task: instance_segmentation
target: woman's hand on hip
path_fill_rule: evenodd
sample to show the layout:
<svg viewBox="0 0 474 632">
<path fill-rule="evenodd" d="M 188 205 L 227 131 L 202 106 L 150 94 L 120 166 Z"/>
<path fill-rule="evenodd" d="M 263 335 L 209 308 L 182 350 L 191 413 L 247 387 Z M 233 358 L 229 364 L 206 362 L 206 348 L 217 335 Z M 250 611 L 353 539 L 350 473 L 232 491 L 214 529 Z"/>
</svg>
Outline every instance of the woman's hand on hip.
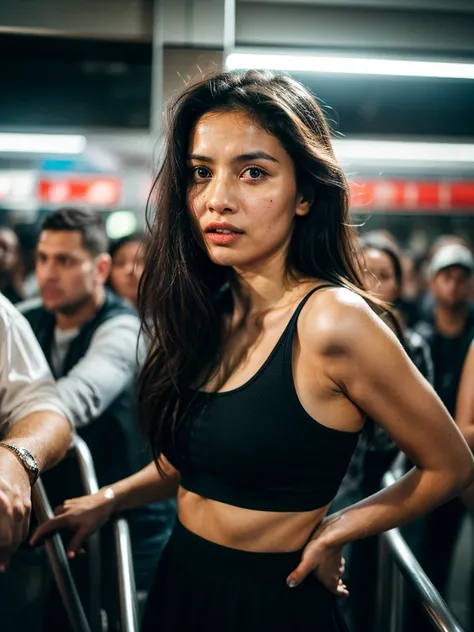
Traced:
<svg viewBox="0 0 474 632">
<path fill-rule="evenodd" d="M 287 577 L 287 584 L 292 588 L 298 586 L 311 572 L 318 579 L 320 583 L 336 596 L 340 598 L 344 598 L 348 597 L 349 593 L 343 582 L 342 577 L 345 567 L 344 559 L 342 556 L 342 547 L 338 546 L 334 547 L 329 547 L 323 543 L 316 533 L 312 539 L 308 542 L 303 551 L 300 563 L 294 571 Z"/>
</svg>

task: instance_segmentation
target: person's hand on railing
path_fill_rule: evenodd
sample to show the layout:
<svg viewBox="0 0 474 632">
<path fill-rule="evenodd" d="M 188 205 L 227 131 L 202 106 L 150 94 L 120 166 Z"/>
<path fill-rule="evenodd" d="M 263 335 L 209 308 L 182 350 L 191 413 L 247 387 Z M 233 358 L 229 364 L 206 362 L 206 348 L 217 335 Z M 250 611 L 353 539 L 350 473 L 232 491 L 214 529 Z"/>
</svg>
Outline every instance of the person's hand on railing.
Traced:
<svg viewBox="0 0 474 632">
<path fill-rule="evenodd" d="M 105 490 L 101 490 L 95 494 L 79 497 L 67 500 L 55 509 L 55 516 L 41 524 L 35 531 L 31 539 L 31 545 L 41 544 L 47 536 L 60 530 L 67 529 L 74 532 L 66 547 L 68 558 L 73 559 L 77 553 L 82 551 L 81 546 L 85 539 L 102 526 L 110 517 L 114 509 L 113 497 L 109 497 Z"/>
<path fill-rule="evenodd" d="M 30 481 L 26 471 L 13 454 L 5 449 L 0 451 L 0 571 L 5 571 L 11 557 L 23 540 L 25 540 L 28 534 L 31 509 L 31 490 Z"/>
</svg>

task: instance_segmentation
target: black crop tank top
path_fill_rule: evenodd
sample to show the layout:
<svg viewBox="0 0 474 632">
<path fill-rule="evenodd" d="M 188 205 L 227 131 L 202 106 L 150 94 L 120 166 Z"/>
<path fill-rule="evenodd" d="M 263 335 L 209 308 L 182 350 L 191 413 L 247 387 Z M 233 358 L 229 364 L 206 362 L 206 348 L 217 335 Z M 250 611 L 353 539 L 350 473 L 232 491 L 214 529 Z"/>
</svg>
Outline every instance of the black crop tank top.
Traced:
<svg viewBox="0 0 474 632">
<path fill-rule="evenodd" d="M 292 374 L 292 351 L 298 316 L 311 295 L 321 289 L 334 286 L 324 285 L 313 289 L 301 301 L 272 352 L 262 367 L 244 385 L 229 391 L 213 393 L 198 392 L 198 413 L 185 418 L 165 444 L 164 454 L 173 466 L 181 472 L 181 487 L 202 496 L 228 504 L 249 509 L 286 512 L 314 510 L 330 503 L 336 494 L 358 441 L 359 432 L 340 431 L 320 424 L 305 411 L 297 397 Z"/>
</svg>

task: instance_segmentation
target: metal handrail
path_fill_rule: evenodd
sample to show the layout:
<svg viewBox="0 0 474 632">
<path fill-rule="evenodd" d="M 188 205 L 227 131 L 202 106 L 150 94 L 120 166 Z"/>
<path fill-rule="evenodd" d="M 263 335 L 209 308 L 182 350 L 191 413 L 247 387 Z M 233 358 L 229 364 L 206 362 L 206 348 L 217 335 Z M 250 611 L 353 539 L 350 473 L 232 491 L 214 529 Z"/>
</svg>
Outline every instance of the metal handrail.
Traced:
<svg viewBox="0 0 474 632">
<path fill-rule="evenodd" d="M 402 621 L 403 587 L 400 581 L 400 576 L 404 577 L 406 583 L 414 590 L 434 629 L 443 632 L 465 632 L 449 609 L 446 603 L 431 582 L 412 552 L 399 530 L 396 528 L 381 534 L 381 574 L 379 598 L 379 629 L 385 632 L 396 632 L 402 629 Z M 387 487 L 395 482 L 404 472 L 398 467 L 394 470 L 390 470 L 383 476 L 383 487 Z"/>
<path fill-rule="evenodd" d="M 102 575 L 101 560 L 101 553 L 100 532 L 98 531 L 90 535 L 87 542 L 88 550 L 88 580 L 87 584 L 88 592 L 88 617 L 93 632 L 100 632 L 102 628 L 101 605 L 101 579 Z M 76 434 L 73 439 L 69 452 L 74 454 L 78 462 L 81 481 L 84 492 L 89 495 L 94 494 L 99 490 L 96 473 L 91 453 L 87 445 L 83 439 Z"/>
<path fill-rule="evenodd" d="M 129 527 L 126 520 L 122 518 L 118 518 L 113 521 L 117 561 L 119 600 L 120 606 L 121 628 L 122 632 L 138 632 L 139 628 L 138 617 L 138 608 L 133 566 Z"/>
<path fill-rule="evenodd" d="M 55 533 L 45 541 L 45 547 L 52 571 L 67 614 L 73 628 L 74 632 L 90 632 L 90 628 L 79 596 L 71 572 L 62 540 L 59 534 Z M 39 478 L 32 490 L 32 504 L 39 523 L 41 523 L 54 516 L 41 480 Z"/>
<path fill-rule="evenodd" d="M 116 548 L 118 579 L 118 592 L 122 632 L 139 632 L 138 613 L 129 527 L 127 521 L 122 517 L 112 519 Z M 46 539 L 45 546 L 56 584 L 74 632 L 91 632 L 91 626 L 85 614 L 71 571 L 61 537 L 56 533 Z M 90 578 L 95 594 L 91 594 L 90 608 L 91 620 L 94 625 L 93 629 L 100 629 L 101 623 L 100 596 L 100 546 L 99 533 L 89 536 L 89 557 L 95 562 L 91 565 Z M 94 494 L 99 490 L 94 465 L 90 451 L 85 441 L 76 435 L 69 450 L 75 454 L 78 461 L 83 488 L 86 494 Z M 39 524 L 54 516 L 41 480 L 39 478 L 32 491 L 32 501 Z"/>
<path fill-rule="evenodd" d="M 138 617 L 138 608 L 136 594 L 130 536 L 128 524 L 124 518 L 117 517 L 112 519 L 112 524 L 114 532 L 117 561 L 118 585 L 121 625 L 121 632 L 138 632 L 139 628 Z M 91 494 L 95 493 L 99 490 L 91 453 L 85 441 L 76 434 L 72 446 L 78 459 L 82 481 L 86 493 Z"/>
</svg>

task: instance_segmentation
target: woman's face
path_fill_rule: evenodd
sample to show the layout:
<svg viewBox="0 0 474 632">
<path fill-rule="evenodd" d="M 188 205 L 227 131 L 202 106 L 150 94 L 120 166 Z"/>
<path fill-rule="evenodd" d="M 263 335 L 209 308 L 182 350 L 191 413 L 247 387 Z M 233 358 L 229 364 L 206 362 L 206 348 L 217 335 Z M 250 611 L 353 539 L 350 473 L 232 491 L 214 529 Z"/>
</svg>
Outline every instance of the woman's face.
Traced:
<svg viewBox="0 0 474 632">
<path fill-rule="evenodd" d="M 135 304 L 137 300 L 138 284 L 143 271 L 145 253 L 143 246 L 140 241 L 132 241 L 124 244 L 116 251 L 112 259 L 110 278 L 110 282 L 115 292 L 120 296 L 127 299 Z"/>
<path fill-rule="evenodd" d="M 258 271 L 285 256 L 290 241 L 295 215 L 305 215 L 309 210 L 310 204 L 297 193 L 294 166 L 292 160 L 276 138 L 257 126 L 247 114 L 241 111 L 207 113 L 198 120 L 190 137 L 188 155 L 189 180 L 187 202 L 196 227 L 200 232 L 210 257 L 216 264 L 234 267 L 242 271 Z"/>
<path fill-rule="evenodd" d="M 364 251 L 365 275 L 366 287 L 383 300 L 390 303 L 394 302 L 399 296 L 399 287 L 396 279 L 394 267 L 390 256 L 384 252 L 373 248 L 369 248 Z"/>
</svg>

